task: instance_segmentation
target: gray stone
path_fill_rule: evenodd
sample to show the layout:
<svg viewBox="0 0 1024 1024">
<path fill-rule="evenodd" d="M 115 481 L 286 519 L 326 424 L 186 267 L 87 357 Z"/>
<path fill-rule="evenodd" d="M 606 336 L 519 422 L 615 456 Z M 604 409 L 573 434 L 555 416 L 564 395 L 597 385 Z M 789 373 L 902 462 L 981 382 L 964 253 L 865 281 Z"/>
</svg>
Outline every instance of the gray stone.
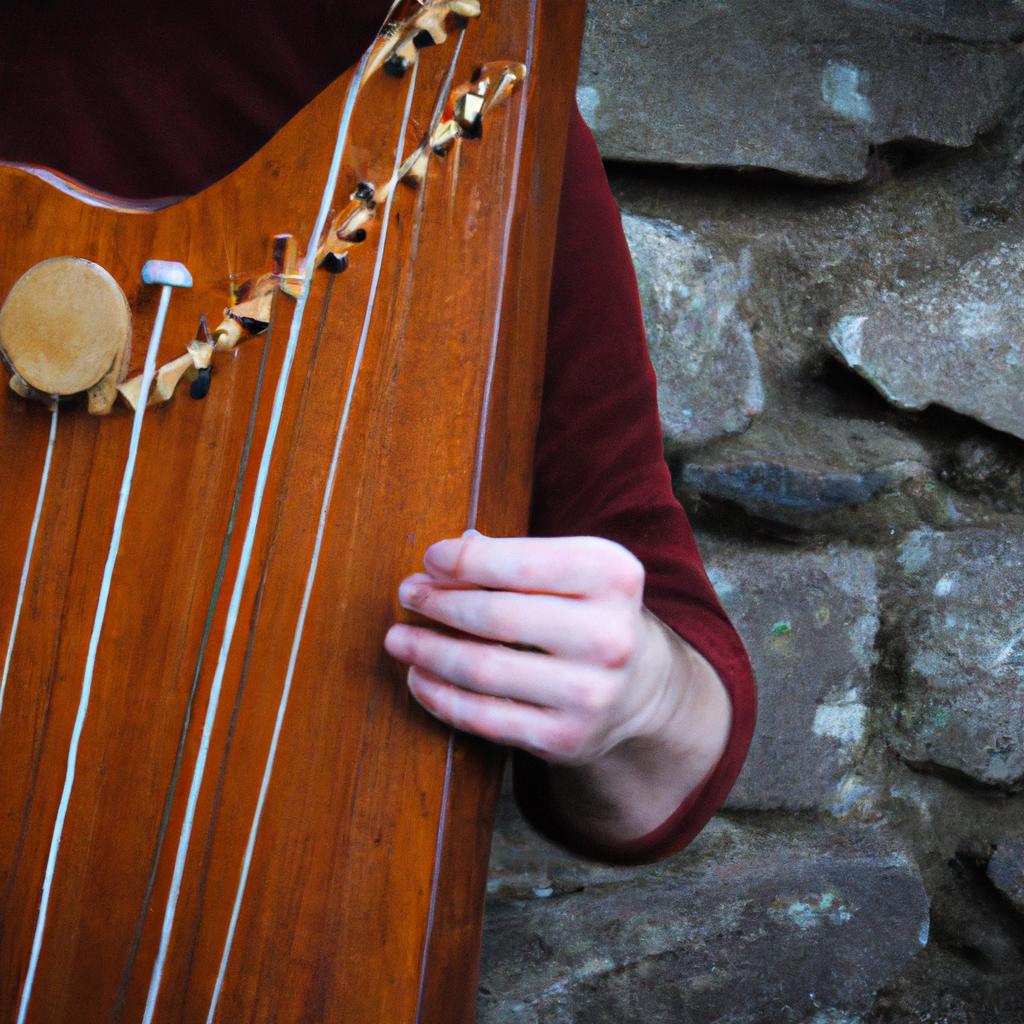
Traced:
<svg viewBox="0 0 1024 1024">
<path fill-rule="evenodd" d="M 867 692 L 876 658 L 875 641 L 879 621 L 875 563 L 867 552 L 841 546 L 822 552 L 757 550 L 744 543 L 729 545 L 701 543 L 709 576 L 748 649 L 758 684 L 758 723 L 748 759 L 726 806 L 739 809 L 827 810 L 844 814 L 857 761 L 864 740 L 868 714 Z"/>
<path fill-rule="evenodd" d="M 1019 89 L 1022 58 L 1011 42 L 1024 28 L 1024 12 L 1011 0 L 982 0 L 953 4 L 932 0 L 819 0 L 814 4 L 785 0 L 644 0 L 591 0 L 578 97 L 606 158 L 697 166 L 761 167 L 831 181 L 856 181 L 865 176 L 871 146 L 896 140 L 917 140 L 949 146 L 967 146 L 999 117 Z"/>
<path fill-rule="evenodd" d="M 762 418 L 743 434 L 709 444 L 684 462 L 678 480 L 685 495 L 731 502 L 757 517 L 786 523 L 807 524 L 824 513 L 860 505 L 896 491 L 909 481 L 927 477 L 930 458 L 921 444 L 900 431 L 872 421 L 833 418 L 795 410 L 791 415 Z"/>
<path fill-rule="evenodd" d="M 830 416 L 883 417 L 882 400 L 868 385 L 851 384 L 828 340 L 830 329 L 844 313 L 858 314 L 879 303 L 879 296 L 914 293 L 939 280 L 956 281 L 963 266 L 1004 244 L 1016 245 L 1024 235 L 1024 110 L 1022 106 L 1015 119 L 971 149 L 919 157 L 900 165 L 897 154 L 890 154 L 879 182 L 868 190 L 805 188 L 789 182 L 755 182 L 732 175 L 710 173 L 682 178 L 671 171 L 638 173 L 622 163 L 610 168 L 616 196 L 629 213 L 673 221 L 721 257 L 737 262 L 748 257 L 752 265 L 750 289 L 741 296 L 737 310 L 752 331 L 766 389 L 766 416 L 831 400 Z M 913 418 L 892 406 L 889 419 L 908 424 Z"/>
<path fill-rule="evenodd" d="M 622 220 L 636 267 L 652 359 L 658 378 L 658 398 L 666 439 L 679 444 L 696 445 L 719 435 L 742 431 L 764 407 L 759 365 L 748 327 L 735 311 L 740 296 L 750 285 L 749 264 L 718 259 L 692 235 L 668 222 L 626 215 Z"/>
<path fill-rule="evenodd" d="M 894 636 L 891 658 L 901 673 L 902 692 L 892 744 L 910 763 L 949 769 L 989 785 L 1017 789 L 1024 779 L 1024 523 L 1008 518 L 1003 529 L 967 529 L 953 533 L 917 531 L 899 548 L 899 577 L 894 586 L 891 632 Z"/>
<path fill-rule="evenodd" d="M 987 865 L 988 877 L 1016 911 L 1024 915 L 1024 838 L 998 843 Z"/>
<path fill-rule="evenodd" d="M 844 362 L 872 383 L 889 401 L 903 409 L 921 409 L 936 403 L 1024 439 L 1024 306 L 1019 299 L 1024 289 L 1024 244 L 1004 244 L 969 260 L 953 273 L 945 273 L 901 292 L 865 298 L 838 320 L 830 334 L 831 345 Z"/>
<path fill-rule="evenodd" d="M 869 828 L 804 823 L 741 827 L 719 819 L 681 856 L 624 883 L 581 878 L 575 892 L 538 885 L 535 892 L 508 891 L 499 884 L 488 899 L 478 1020 L 483 1024 L 620 1024 L 624 1021 L 739 1024 L 847 1021 L 869 1008 L 876 992 L 894 978 L 928 939 L 928 905 L 919 872 L 893 835 Z M 500 845 L 492 862 L 492 880 L 502 877 Z"/>
<path fill-rule="evenodd" d="M 1016 885 L 1008 849 L 991 858 L 993 837 L 1022 837 L 1022 799 L 992 766 L 993 752 L 1024 750 L 1015 719 L 1024 692 L 1006 676 L 995 686 L 987 667 L 1011 642 L 1009 614 L 1024 607 L 1009 550 L 992 559 L 966 546 L 943 553 L 944 569 L 927 578 L 896 561 L 901 542 L 924 525 L 953 534 L 984 525 L 1013 549 L 1024 532 L 1024 441 L 984 418 L 1014 396 L 1012 366 L 991 373 L 989 348 L 1024 336 L 1013 306 L 1024 293 L 1024 103 L 999 114 L 999 91 L 1020 73 L 1024 3 L 954 0 L 793 3 L 708 0 L 594 0 L 581 96 L 607 156 L 614 190 L 626 213 L 677 225 L 687 244 L 731 277 L 728 312 L 752 340 L 765 397 L 763 413 L 669 452 L 677 484 L 696 522 L 716 538 L 705 546 L 714 580 L 735 583 L 727 599 L 753 652 L 762 690 L 760 730 L 735 802 L 686 853 L 667 865 L 618 871 L 580 862 L 503 826 L 496 840 L 489 935 L 482 1019 L 598 1022 L 752 1021 L 774 1024 L 789 1015 L 803 1024 L 986 1024 L 1023 1021 L 1021 921 L 1009 896 Z M 745 939 L 774 937 L 769 925 L 735 916 L 735 904 L 708 880 L 662 915 L 687 869 L 718 862 L 727 873 L 745 848 L 751 867 L 736 867 L 739 890 L 753 874 L 770 878 L 792 847 L 787 835 L 797 814 L 838 829 L 880 823 L 913 845 L 931 896 L 931 940 L 874 999 L 840 1009 L 805 972 L 820 952 L 767 951 L 763 974 L 747 982 Z M 890 353 L 919 359 L 900 386 L 927 388 L 913 403 L 897 402 L 841 364 L 829 335 L 843 315 L 883 317 Z M 800 606 L 804 554 L 824 555 L 805 576 L 811 591 L 825 594 L 850 568 L 826 555 L 864 554 L 836 541 L 839 536 L 869 550 L 883 589 L 831 604 L 838 627 L 818 630 L 811 596 Z M 934 590 L 948 573 L 973 593 L 977 605 L 951 615 L 971 618 L 976 650 L 951 626 Z M 885 624 L 876 637 L 881 662 L 858 668 L 848 623 L 881 608 Z M 769 167 L 822 180 L 866 178 L 869 188 L 822 187 L 786 177 L 715 169 L 737 165 Z M 868 125 L 826 110 L 821 84 L 831 100 L 867 98 L 875 116 Z M 665 932 L 663 919 L 686 918 L 692 906 L 701 918 L 681 941 Z M 814 735 L 832 715 L 852 741 Z M 961 737 L 931 736 L 957 715 L 965 720 Z M 934 686 L 928 654 L 946 664 L 951 679 Z M 857 678 L 821 694 L 821 672 Z M 721 843 L 763 826 L 764 844 Z M 938 140 L 943 147 L 874 144 L 900 138 Z M 946 336 L 954 337 L 965 364 L 947 365 Z M 812 639 L 790 660 L 773 645 Z M 722 970 L 733 1001 L 712 1002 Z M 792 561 L 793 571 L 776 576 L 767 556 Z M 999 123 L 969 148 L 958 148 L 997 117 Z M 689 174 L 654 161 L 715 168 Z M 822 930 L 819 945 L 829 955 L 833 936 Z M 671 277 L 671 257 L 654 268 Z M 977 319 L 964 326 L 957 304 Z M 722 45 L 731 24 L 737 45 Z M 873 661 L 871 639 L 858 648 Z M 546 913 L 562 919 L 546 931 Z"/>
</svg>

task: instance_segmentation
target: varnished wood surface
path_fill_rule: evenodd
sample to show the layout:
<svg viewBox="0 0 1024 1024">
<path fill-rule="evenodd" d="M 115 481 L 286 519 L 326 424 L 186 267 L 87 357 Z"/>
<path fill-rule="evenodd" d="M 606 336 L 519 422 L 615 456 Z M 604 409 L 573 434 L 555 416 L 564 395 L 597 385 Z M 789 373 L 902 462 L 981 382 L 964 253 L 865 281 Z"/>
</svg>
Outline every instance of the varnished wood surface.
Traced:
<svg viewBox="0 0 1024 1024">
<path fill-rule="evenodd" d="M 484 60 L 530 58 L 527 89 L 491 115 L 483 138 L 432 164 L 424 191 L 399 190 L 392 211 L 376 303 L 344 437 L 320 557 L 216 1019 L 220 1021 L 470 1021 L 497 758 L 485 745 L 451 735 L 414 705 L 380 641 L 396 617 L 395 589 L 432 541 L 467 527 L 481 409 L 499 297 L 502 305 L 478 527 L 498 534 L 524 530 L 557 200 L 582 5 L 546 2 L 491 3 L 468 31 L 455 82 Z M 185 394 L 147 411 L 55 868 L 27 1020 L 37 1024 L 137 1021 L 143 1018 L 240 555 L 294 302 L 281 294 L 270 331 L 217 361 L 210 395 L 198 403 Z M 205 1021 L 221 958 L 295 636 L 329 468 L 366 310 L 378 234 L 373 231 L 342 276 L 316 275 L 297 351 L 210 739 L 154 1021 Z M 100 420 L 69 402 L 61 406 L 49 480 L 0 716 L 0 1019 L 15 1021 L 27 970 L 131 428 L 125 407 Z M 239 171 L 199 195 L 158 211 L 129 213 L 81 203 L 24 171 L 0 167 L 0 297 L 30 265 L 59 254 L 93 259 L 120 281 L 133 307 L 133 372 L 140 368 L 159 292 L 139 282 L 147 259 L 179 260 L 191 269 L 196 286 L 173 294 L 159 361 L 180 356 L 202 313 L 216 321 L 229 300 L 227 275 L 267 270 L 273 234 L 291 232 L 304 248 L 315 220 L 348 76 L 344 76 Z M 0 657 L 6 650 L 51 424 L 51 412 L 4 389 L 0 404 Z M 339 209 L 358 180 L 388 178 L 409 81 L 376 76 L 361 93 L 336 199 Z M 406 151 L 420 141 L 455 41 L 423 53 Z"/>
</svg>

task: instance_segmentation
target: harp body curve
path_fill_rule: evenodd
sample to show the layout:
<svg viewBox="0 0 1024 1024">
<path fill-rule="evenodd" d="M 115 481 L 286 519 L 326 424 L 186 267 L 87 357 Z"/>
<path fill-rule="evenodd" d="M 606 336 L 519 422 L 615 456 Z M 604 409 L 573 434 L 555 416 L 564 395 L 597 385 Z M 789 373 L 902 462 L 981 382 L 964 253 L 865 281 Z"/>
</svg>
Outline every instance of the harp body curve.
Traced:
<svg viewBox="0 0 1024 1024">
<path fill-rule="evenodd" d="M 236 172 L 195 196 L 165 204 L 123 204 L 34 169 L 0 166 L 0 303 L 30 268 L 59 256 L 98 265 L 122 288 L 131 310 L 130 342 L 112 364 L 112 384 L 141 380 L 134 405 L 105 391 L 106 415 L 90 415 L 85 397 L 58 402 L 4 388 L 0 401 L 0 688 L 0 1017 L 16 1022 L 353 1021 L 472 1021 L 484 882 L 500 756 L 487 746 L 448 732 L 414 705 L 380 641 L 400 613 L 394 590 L 432 541 L 475 524 L 495 534 L 524 531 L 541 374 L 554 229 L 583 5 L 540 0 L 484 4 L 456 54 L 456 35 L 424 49 L 402 76 L 372 73 L 358 91 L 326 220 L 329 233 L 363 182 L 386 183 L 431 128 L 448 74 L 455 90 L 488 61 L 522 62 L 528 73 L 518 92 L 485 117 L 482 139 L 463 138 L 431 162 L 418 187 L 397 187 L 339 274 L 317 265 L 297 284 L 310 259 L 339 124 L 357 68 L 346 73 Z M 240 304 L 239 283 L 271 273 L 292 286 L 274 288 L 266 329 L 217 348 L 221 312 Z M 201 375 L 191 344 L 207 346 L 208 394 L 150 403 L 161 367 L 190 358 L 183 380 Z M 176 264 L 190 271 L 191 287 L 166 279 Z M 142 267 L 160 264 L 146 284 Z"/>
</svg>

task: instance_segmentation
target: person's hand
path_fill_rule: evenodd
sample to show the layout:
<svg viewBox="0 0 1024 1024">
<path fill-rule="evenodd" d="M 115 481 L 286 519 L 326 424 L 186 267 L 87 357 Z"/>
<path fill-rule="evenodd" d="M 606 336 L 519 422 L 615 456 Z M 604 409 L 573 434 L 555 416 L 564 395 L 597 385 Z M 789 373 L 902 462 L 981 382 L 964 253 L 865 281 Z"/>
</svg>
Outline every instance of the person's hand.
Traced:
<svg viewBox="0 0 1024 1024">
<path fill-rule="evenodd" d="M 592 764 L 626 741 L 660 734 L 677 711 L 682 695 L 672 676 L 673 656 L 666 629 L 643 608 L 644 571 L 640 562 L 621 545 L 595 537 L 494 539 L 471 532 L 460 538 L 440 541 L 425 552 L 425 572 L 408 577 L 398 590 L 403 607 L 459 632 L 459 636 L 422 625 L 395 624 L 386 635 L 385 647 L 394 657 L 409 665 L 408 683 L 413 696 L 430 713 L 455 728 L 523 749 L 551 763 L 573 766 Z"/>
</svg>

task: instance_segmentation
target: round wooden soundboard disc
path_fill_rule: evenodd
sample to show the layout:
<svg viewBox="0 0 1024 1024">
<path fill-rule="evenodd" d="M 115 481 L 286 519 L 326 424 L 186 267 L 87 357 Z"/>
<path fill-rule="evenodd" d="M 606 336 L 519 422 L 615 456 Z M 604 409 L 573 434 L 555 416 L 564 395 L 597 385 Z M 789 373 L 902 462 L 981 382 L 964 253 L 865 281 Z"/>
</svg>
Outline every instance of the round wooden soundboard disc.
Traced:
<svg viewBox="0 0 1024 1024">
<path fill-rule="evenodd" d="M 32 388 L 49 395 L 70 395 L 85 391 L 101 380 L 125 351 L 131 335 L 131 311 L 123 290 L 108 272 L 95 263 L 75 257 L 56 257 L 36 264 L 18 279 L 0 310 L 0 349 L 13 368 Z"/>
</svg>

